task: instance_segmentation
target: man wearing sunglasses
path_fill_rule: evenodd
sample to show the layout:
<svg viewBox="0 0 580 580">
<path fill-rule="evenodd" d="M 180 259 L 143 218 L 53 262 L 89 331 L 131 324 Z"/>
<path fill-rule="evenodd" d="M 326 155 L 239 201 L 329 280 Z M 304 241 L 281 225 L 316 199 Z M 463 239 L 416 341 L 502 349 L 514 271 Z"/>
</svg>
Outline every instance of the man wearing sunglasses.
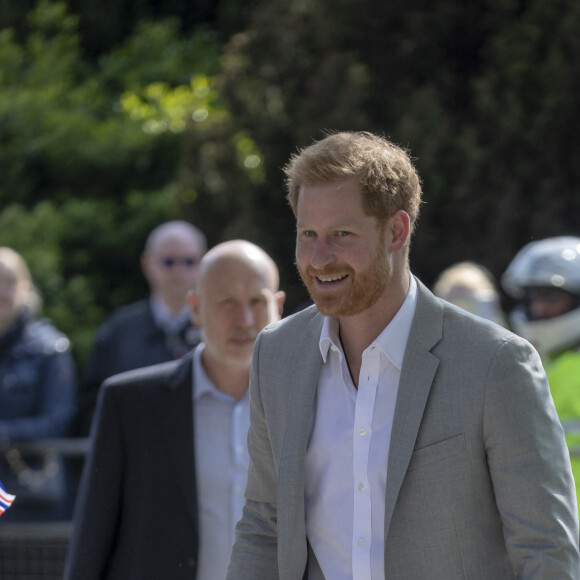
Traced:
<svg viewBox="0 0 580 580">
<path fill-rule="evenodd" d="M 141 267 L 150 289 L 150 296 L 135 303 L 119 308 L 98 330 L 85 372 L 79 404 L 77 435 L 88 436 L 97 398 L 98 389 L 105 379 L 115 374 L 148 365 L 166 362 L 180 358 L 200 342 L 200 329 L 193 324 L 186 301 L 187 292 L 195 288 L 198 276 L 198 265 L 207 248 L 206 238 L 198 228 L 185 221 L 169 221 L 158 226 L 148 236 L 141 258 Z"/>
<path fill-rule="evenodd" d="M 517 303 L 509 319 L 515 331 L 532 342 L 540 354 L 547 374 L 556 409 L 567 433 L 567 442 L 571 451 L 572 469 L 576 482 L 577 497 L 580 501 L 580 457 L 578 453 L 580 446 L 580 237 L 560 236 L 532 242 L 523 247 L 511 262 L 502 278 L 502 284 L 507 293 L 516 299 Z"/>
</svg>

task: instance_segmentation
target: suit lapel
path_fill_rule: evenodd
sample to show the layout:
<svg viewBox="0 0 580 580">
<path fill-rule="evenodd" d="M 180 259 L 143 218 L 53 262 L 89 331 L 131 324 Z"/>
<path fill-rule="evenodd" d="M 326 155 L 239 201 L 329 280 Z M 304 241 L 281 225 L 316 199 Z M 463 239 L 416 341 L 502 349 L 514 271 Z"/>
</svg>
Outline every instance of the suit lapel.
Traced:
<svg viewBox="0 0 580 580">
<path fill-rule="evenodd" d="M 314 409 L 314 397 L 322 360 L 319 348 L 319 341 L 323 318 L 318 312 L 309 322 L 300 341 L 297 341 L 296 351 L 289 356 L 289 360 L 299 361 L 288 375 L 288 384 L 284 387 L 285 407 L 289 413 L 287 424 L 289 428 L 285 431 L 284 447 L 295 459 L 302 466 L 309 436 Z M 299 457 L 293 450 L 299 450 Z"/>
<path fill-rule="evenodd" d="M 168 377 L 167 384 L 162 397 L 158 416 L 163 418 L 163 435 L 169 461 L 168 467 L 172 470 L 181 488 L 189 510 L 197 523 L 196 483 L 193 438 L 192 379 L 192 355 L 186 355 L 179 366 L 177 372 Z"/>
<path fill-rule="evenodd" d="M 282 445 L 278 479 L 278 513 L 280 520 L 278 528 L 279 532 L 280 560 L 282 568 L 296 571 L 296 576 L 301 575 L 307 558 L 304 501 L 304 464 L 307 444 L 313 417 L 315 392 L 322 361 L 318 345 L 323 317 L 318 313 L 309 322 L 299 341 L 292 346 L 295 352 L 289 353 L 288 360 L 298 362 L 288 374 L 286 383 L 282 391 L 288 415 Z"/>
<path fill-rule="evenodd" d="M 323 317 L 317 314 L 309 323 L 301 341 L 296 342 L 295 350 L 288 354 L 288 359 L 300 362 L 288 376 L 287 382 L 282 386 L 289 416 L 282 449 L 279 477 L 278 514 L 287 521 L 279 523 L 279 544 L 282 548 L 281 562 L 286 562 L 290 567 L 301 566 L 303 544 L 298 539 L 306 537 L 304 511 L 304 460 L 313 416 L 315 392 L 322 361 L 318 345 Z M 396 502 L 414 447 L 426 404 L 439 361 L 430 351 L 442 337 L 443 307 L 422 282 L 418 281 L 418 302 L 404 358 L 392 430 L 387 479 L 385 518 L 385 534 L 386 538 Z"/>
<path fill-rule="evenodd" d="M 388 465 L 385 513 L 385 539 L 387 536 L 396 501 L 412 455 L 428 397 L 439 361 L 430 351 L 442 337 L 443 307 L 418 280 L 418 297 L 416 310 L 408 341 L 402 368 L 391 437 Z"/>
</svg>

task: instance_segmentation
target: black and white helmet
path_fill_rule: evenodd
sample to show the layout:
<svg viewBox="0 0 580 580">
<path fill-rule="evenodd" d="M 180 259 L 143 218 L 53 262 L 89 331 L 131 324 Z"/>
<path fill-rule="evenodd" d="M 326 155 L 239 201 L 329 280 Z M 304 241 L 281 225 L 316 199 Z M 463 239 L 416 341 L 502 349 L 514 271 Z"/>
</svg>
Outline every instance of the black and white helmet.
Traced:
<svg viewBox="0 0 580 580">
<path fill-rule="evenodd" d="M 580 237 L 562 236 L 529 243 L 521 249 L 512 261 L 502 277 L 501 282 L 506 292 L 515 298 L 522 298 L 525 288 L 542 286 L 547 287 L 551 286 L 561 288 L 575 294 L 580 295 Z"/>
<path fill-rule="evenodd" d="M 562 289 L 578 297 L 580 302 L 580 237 L 562 236 L 532 242 L 523 247 L 514 258 L 501 278 L 502 287 L 513 298 L 521 300 L 525 297 L 527 289 L 541 287 Z M 510 321 L 515 331 L 532 342 L 543 357 L 563 349 L 580 343 L 580 308 L 576 307 L 562 314 L 545 319 L 531 319 L 524 305 L 520 303 L 513 311 L 510 317 Z"/>
</svg>

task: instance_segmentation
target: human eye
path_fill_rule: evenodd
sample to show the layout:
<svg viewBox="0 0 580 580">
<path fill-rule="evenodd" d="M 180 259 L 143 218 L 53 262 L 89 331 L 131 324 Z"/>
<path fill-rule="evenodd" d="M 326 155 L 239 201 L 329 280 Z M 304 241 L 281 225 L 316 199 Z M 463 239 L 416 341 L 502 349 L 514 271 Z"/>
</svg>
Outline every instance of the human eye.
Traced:
<svg viewBox="0 0 580 580">
<path fill-rule="evenodd" d="M 353 233 L 347 230 L 339 230 L 336 232 L 336 236 L 340 238 L 350 237 L 352 234 Z"/>
<path fill-rule="evenodd" d="M 266 298 L 263 296 L 259 296 L 252 299 L 251 302 L 252 307 L 259 307 L 264 306 L 267 302 Z"/>
<path fill-rule="evenodd" d="M 312 230 L 303 230 L 299 231 L 299 237 L 303 239 L 312 239 L 316 238 L 316 232 Z"/>
</svg>

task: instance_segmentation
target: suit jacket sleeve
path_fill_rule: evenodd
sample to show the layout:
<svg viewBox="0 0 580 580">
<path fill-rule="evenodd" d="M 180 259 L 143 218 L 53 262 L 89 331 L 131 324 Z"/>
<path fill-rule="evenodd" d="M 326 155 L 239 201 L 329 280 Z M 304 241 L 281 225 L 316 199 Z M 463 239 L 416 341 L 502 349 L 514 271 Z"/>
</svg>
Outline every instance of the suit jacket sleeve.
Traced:
<svg viewBox="0 0 580 580">
<path fill-rule="evenodd" d="M 118 522 L 121 490 L 122 468 L 124 463 L 121 424 L 113 389 L 108 388 L 105 384 L 101 391 L 92 433 L 92 445 L 84 467 L 75 509 L 73 532 L 69 545 L 64 580 L 97 580 L 103 577 L 112 551 Z"/>
<path fill-rule="evenodd" d="M 574 579 L 580 578 L 578 559 L 578 514 L 569 457 L 565 444 L 563 432 L 554 408 L 545 374 L 539 356 L 526 342 L 514 337 L 499 349 L 489 375 L 485 409 L 485 442 L 490 473 L 503 526 L 505 542 L 516 578 L 532 580 L 561 578 Z"/>
<path fill-rule="evenodd" d="M 277 471 L 268 434 L 260 390 L 259 359 L 261 340 L 259 336 L 254 349 L 254 356 L 250 381 L 250 430 L 248 436 L 250 463 L 248 474 L 248 481 L 245 494 L 246 501 L 242 517 L 236 528 L 236 538 L 228 571 L 227 580 L 254 580 L 259 577 L 261 580 L 278 579 L 277 550 L 277 524 L 276 491 Z"/>
</svg>

